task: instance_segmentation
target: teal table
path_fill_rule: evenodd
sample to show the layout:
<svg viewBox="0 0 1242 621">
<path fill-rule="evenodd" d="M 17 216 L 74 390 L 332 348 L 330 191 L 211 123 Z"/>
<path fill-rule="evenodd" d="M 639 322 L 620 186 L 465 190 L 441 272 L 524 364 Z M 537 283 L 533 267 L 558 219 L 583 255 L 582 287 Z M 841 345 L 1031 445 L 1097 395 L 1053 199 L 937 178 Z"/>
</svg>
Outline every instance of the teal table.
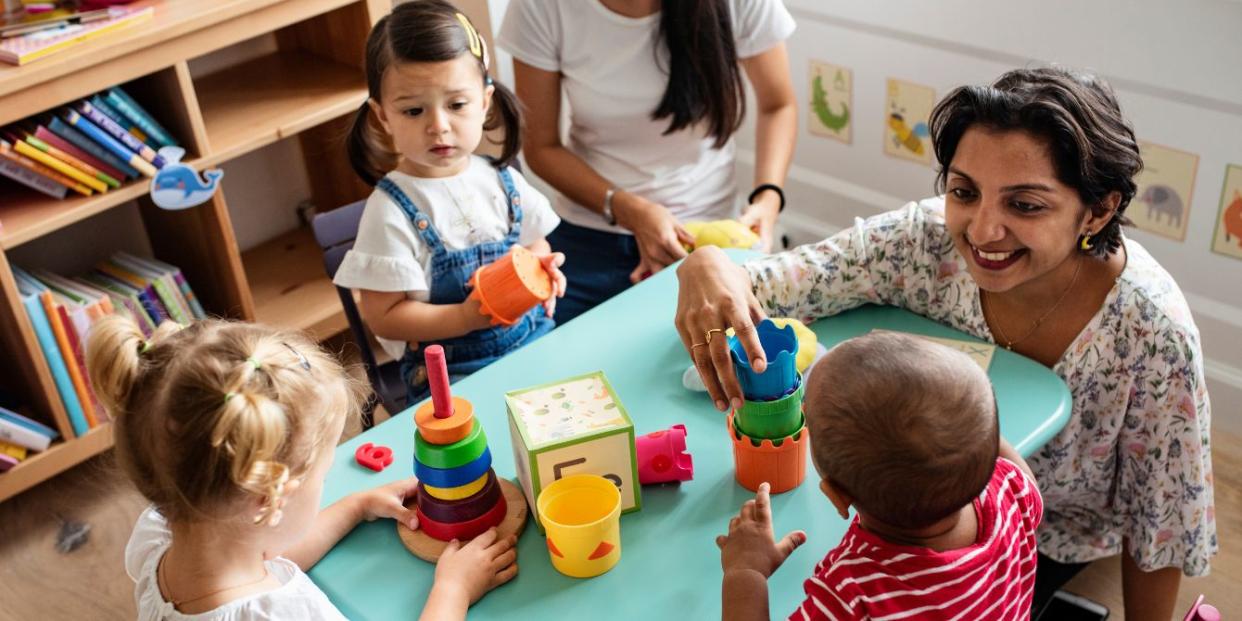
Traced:
<svg viewBox="0 0 1242 621">
<path fill-rule="evenodd" d="M 684 423 L 696 478 L 679 485 L 643 487 L 643 510 L 621 517 L 622 556 L 618 565 L 602 576 L 585 580 L 568 578 L 553 570 L 542 534 L 530 523 L 518 543 L 519 574 L 512 582 L 487 595 L 470 610 L 473 619 L 719 619 L 721 565 L 714 537 L 726 531 L 728 520 L 752 494 L 736 484 L 724 415 L 715 410 L 706 394 L 684 390 L 680 378 L 690 362 L 673 327 L 677 283 L 673 268 L 664 271 L 528 346 L 453 385 L 454 394 L 469 398 L 489 435 L 497 475 L 515 478 L 503 393 L 595 370 L 603 370 L 633 419 L 638 435 Z M 348 618 L 362 620 L 416 619 L 432 584 L 434 566 L 411 555 L 401 544 L 391 519 L 359 525 L 315 566 L 309 574 Z M 1002 434 L 1025 456 L 1047 442 L 1069 419 L 1071 400 L 1065 384 L 1046 367 L 998 347 L 988 370 L 1000 405 Z M 777 535 L 801 527 L 810 538 L 769 581 L 773 616 L 788 615 L 803 599 L 802 583 L 825 553 L 839 542 L 847 526 L 819 491 L 812 466 L 800 488 L 772 498 Z M 411 475 L 414 429 L 411 409 L 341 445 L 325 485 L 324 505 L 351 493 Z M 898 308 L 868 306 L 816 322 L 812 327 L 826 347 L 877 328 L 959 339 L 976 339 Z M 392 447 L 396 461 L 380 474 L 355 464 L 355 448 L 366 442 Z"/>
</svg>

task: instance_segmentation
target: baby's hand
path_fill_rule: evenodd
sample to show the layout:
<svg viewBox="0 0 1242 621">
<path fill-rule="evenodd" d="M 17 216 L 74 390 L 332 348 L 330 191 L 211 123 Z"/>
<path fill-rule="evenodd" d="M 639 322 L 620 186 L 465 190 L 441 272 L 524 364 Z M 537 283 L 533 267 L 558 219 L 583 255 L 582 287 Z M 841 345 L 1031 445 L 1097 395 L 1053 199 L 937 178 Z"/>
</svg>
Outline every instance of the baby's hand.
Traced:
<svg viewBox="0 0 1242 621">
<path fill-rule="evenodd" d="M 755 499 L 747 501 L 742 507 L 739 515 L 730 520 L 728 534 L 717 537 L 716 542 L 721 551 L 721 562 L 725 573 L 734 570 L 754 570 L 766 578 L 770 576 L 796 548 L 806 541 L 806 534 L 802 531 L 795 531 L 788 534 L 778 542 L 774 541 L 768 483 L 762 483 Z"/>
<path fill-rule="evenodd" d="M 500 540 L 494 527 L 462 546 L 456 539 L 449 543 L 437 563 L 433 590 L 439 590 L 468 598 L 471 605 L 490 590 L 507 582 L 515 576 L 518 570 L 516 562 L 515 535 Z"/>
<path fill-rule="evenodd" d="M 467 297 L 460 305 L 464 323 L 470 331 L 479 330 L 491 327 L 491 316 L 482 312 L 481 301 L 476 297 Z"/>
<path fill-rule="evenodd" d="M 567 279 L 559 268 L 565 261 L 565 254 L 558 252 L 554 252 L 539 257 L 541 263 L 551 279 L 553 287 L 553 295 L 542 303 L 548 318 L 553 317 L 557 298 L 564 297 L 567 285 Z"/>
<path fill-rule="evenodd" d="M 414 508 L 406 508 L 405 501 L 416 493 L 418 482 L 417 478 L 412 477 L 355 494 L 355 498 L 360 511 L 360 519 L 368 521 L 372 521 L 378 518 L 391 518 L 399 521 L 411 529 L 418 529 L 418 519 Z"/>
</svg>

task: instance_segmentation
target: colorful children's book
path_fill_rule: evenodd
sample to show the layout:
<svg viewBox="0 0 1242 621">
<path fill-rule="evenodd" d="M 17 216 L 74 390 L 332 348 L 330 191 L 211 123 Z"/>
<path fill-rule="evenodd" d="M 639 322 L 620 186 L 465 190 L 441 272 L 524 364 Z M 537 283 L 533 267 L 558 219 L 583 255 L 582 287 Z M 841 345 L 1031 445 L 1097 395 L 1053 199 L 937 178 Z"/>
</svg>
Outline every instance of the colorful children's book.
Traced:
<svg viewBox="0 0 1242 621">
<path fill-rule="evenodd" d="M 207 316 L 204 310 L 181 271 L 179 267 L 151 258 L 146 258 L 127 255 L 132 260 L 153 269 L 162 274 L 171 274 L 171 275 L 188 307 L 190 314 L 196 319 L 203 319 Z"/>
<path fill-rule="evenodd" d="M 21 461 L 5 453 L 0 453 L 0 473 L 5 472 L 17 466 Z"/>
<path fill-rule="evenodd" d="M 85 378 L 85 366 L 78 363 L 80 348 L 76 345 L 77 338 L 72 317 L 69 312 L 57 299 L 56 295 L 42 283 L 34 279 L 35 285 L 40 288 L 40 300 L 47 316 L 79 403 L 87 422 L 88 427 L 93 428 L 97 426 L 93 403 Z"/>
<path fill-rule="evenodd" d="M 93 272 L 87 275 L 88 279 L 110 288 L 117 288 L 131 292 L 139 301 L 143 309 L 153 322 L 157 326 L 170 318 L 158 299 L 153 289 L 148 290 L 145 286 L 134 284 L 109 272 L 106 264 L 99 264 Z"/>
<path fill-rule="evenodd" d="M 66 110 L 64 114 L 64 120 L 70 125 L 79 130 L 91 139 L 103 146 L 117 157 L 146 176 L 153 177 L 157 171 L 154 166 L 86 118 L 74 110 Z"/>
<path fill-rule="evenodd" d="M 156 325 L 145 309 L 135 293 L 129 290 L 113 289 L 106 284 L 90 280 L 86 277 L 75 277 L 74 282 L 85 288 L 97 290 L 103 292 L 111 298 L 113 308 L 118 312 L 126 314 L 132 318 L 146 337 L 150 337 L 154 332 Z"/>
<path fill-rule="evenodd" d="M 66 186 L 56 182 L 25 167 L 19 165 L 7 159 L 0 158 L 0 174 L 53 198 L 60 199 L 64 198 L 68 190 Z"/>
<path fill-rule="evenodd" d="M 176 146 L 177 142 L 172 136 L 157 120 L 122 89 L 120 86 L 109 89 L 104 95 L 105 100 L 117 111 L 128 118 L 160 147 L 171 146 Z"/>
<path fill-rule="evenodd" d="M 194 320 L 194 314 L 188 303 L 183 297 L 179 286 L 173 277 L 172 272 L 158 269 L 133 256 L 126 253 L 116 253 L 111 257 L 110 262 L 117 267 L 128 271 L 154 287 L 165 307 L 176 321 L 186 326 Z"/>
<path fill-rule="evenodd" d="M 107 102 L 102 94 L 96 94 L 90 98 L 90 104 L 121 127 L 127 132 L 148 146 L 156 145 L 155 149 L 159 145 L 151 140 L 144 132 L 125 116 L 118 111 Z"/>
<path fill-rule="evenodd" d="M 46 450 L 52 440 L 58 437 L 58 433 L 46 426 L 4 408 L 0 408 L 0 440 L 32 450 L 39 451 Z"/>
<path fill-rule="evenodd" d="M 140 172 L 87 136 L 59 118 L 53 116 L 48 119 L 48 128 L 57 135 L 119 171 L 126 177 L 133 178 L 140 176 Z"/>
<path fill-rule="evenodd" d="M 31 171 L 48 178 L 67 187 L 85 196 L 91 195 L 94 191 L 59 172 L 29 158 L 14 150 L 13 145 L 6 140 L 0 139 L 0 159 L 4 159 L 16 165 L 21 166 Z"/>
<path fill-rule="evenodd" d="M 19 153 L 46 166 L 53 169 L 87 187 L 94 191 L 102 193 L 107 191 L 108 186 L 100 180 L 90 176 L 66 162 L 40 150 L 24 141 L 12 144 L 12 148 Z"/>
<path fill-rule="evenodd" d="M 28 454 L 28 449 L 27 447 L 2 441 L 0 441 L 0 454 L 6 455 L 14 459 L 19 462 L 25 459 Z"/>
<path fill-rule="evenodd" d="M 18 267 L 12 266 L 22 302 L 32 324 L 42 353 L 51 373 L 75 434 L 80 437 L 90 430 L 56 339 L 41 299 L 41 290 L 37 287 L 33 278 Z"/>
<path fill-rule="evenodd" d="M 105 314 L 101 307 L 107 299 L 80 294 L 78 288 L 61 276 L 40 270 L 33 273 L 36 278 L 51 289 L 58 309 L 62 315 L 80 374 L 86 389 L 86 394 L 78 397 L 89 399 L 94 409 L 97 421 L 102 419 L 102 408 L 94 392 L 86 366 L 85 348 L 94 322 Z M 111 308 L 110 301 L 106 305 Z"/>
<path fill-rule="evenodd" d="M 26 135 L 24 141 L 35 148 L 72 166 L 86 175 L 103 183 L 110 188 L 116 188 L 120 186 L 120 182 L 111 176 L 106 174 L 87 163 L 66 152 L 43 141 L 32 135 Z"/>
<path fill-rule="evenodd" d="M 157 169 L 162 168 L 164 164 L 163 158 L 147 145 L 131 134 L 123 127 L 87 101 L 79 101 L 75 109 L 84 116 L 88 118 L 108 135 L 116 140 L 151 164 Z"/>
<path fill-rule="evenodd" d="M 123 181 L 126 177 L 125 173 L 111 166 L 60 137 L 42 125 L 38 125 L 35 131 L 35 136 L 41 140 L 66 152 L 94 167 L 101 172 L 119 181 Z"/>
<path fill-rule="evenodd" d="M 154 8 L 149 6 L 140 8 L 113 7 L 109 9 L 111 16 L 107 19 L 85 23 L 71 24 L 4 39 L 0 39 L 0 61 L 15 65 L 22 65 L 107 33 L 130 27 L 151 20 L 154 14 Z"/>
</svg>

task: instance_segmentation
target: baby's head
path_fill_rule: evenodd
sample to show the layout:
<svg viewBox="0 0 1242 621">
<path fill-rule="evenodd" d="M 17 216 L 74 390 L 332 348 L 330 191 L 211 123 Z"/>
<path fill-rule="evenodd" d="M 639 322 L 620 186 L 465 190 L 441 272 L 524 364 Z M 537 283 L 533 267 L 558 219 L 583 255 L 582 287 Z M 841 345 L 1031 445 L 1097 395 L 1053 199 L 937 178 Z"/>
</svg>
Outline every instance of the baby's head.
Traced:
<svg viewBox="0 0 1242 621">
<path fill-rule="evenodd" d="M 486 130 L 504 127 L 504 141 L 497 165 L 509 165 L 520 150 L 521 118 L 519 102 L 510 90 L 490 79 L 487 45 L 467 17 L 446 0 L 413 0 L 399 4 L 375 24 L 367 41 L 365 62 L 369 97 L 356 114 L 347 147 L 351 164 L 359 176 L 371 186 L 395 167 L 418 177 L 445 177 L 463 171 Z"/>
<path fill-rule="evenodd" d="M 815 465 L 827 488 L 833 488 L 839 497 L 832 500 L 844 512 L 840 497 L 866 517 L 903 530 L 927 527 L 963 508 L 983 491 L 994 470 L 998 454 L 999 426 L 994 396 L 987 375 L 968 355 L 939 344 L 905 334 L 878 332 L 845 341 L 834 348 L 814 366 L 807 380 L 805 411 Z"/>
<path fill-rule="evenodd" d="M 131 319 L 115 316 L 102 319 L 92 330 L 87 349 L 87 364 L 93 387 L 114 421 L 116 456 L 121 467 L 143 495 L 172 523 L 218 523 L 277 525 L 285 515 L 286 530 L 303 527 L 305 505 L 317 509 L 323 478 L 346 417 L 357 415 L 363 389 L 334 358 L 300 334 L 248 323 L 203 320 L 184 328 L 165 322 L 148 342 Z"/>
</svg>

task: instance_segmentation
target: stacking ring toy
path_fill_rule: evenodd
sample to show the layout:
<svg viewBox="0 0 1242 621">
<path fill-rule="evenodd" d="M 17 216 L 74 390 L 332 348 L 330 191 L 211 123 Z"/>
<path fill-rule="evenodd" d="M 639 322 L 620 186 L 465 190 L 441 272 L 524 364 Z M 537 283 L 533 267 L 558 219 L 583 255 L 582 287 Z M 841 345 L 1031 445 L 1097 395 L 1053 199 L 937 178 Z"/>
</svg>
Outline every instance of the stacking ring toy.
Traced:
<svg viewBox="0 0 1242 621">
<path fill-rule="evenodd" d="M 425 493 L 442 500 L 460 500 L 478 493 L 488 481 L 489 475 L 486 474 L 475 481 L 466 485 L 455 487 L 437 487 L 423 483 L 421 484 L 420 493 Z"/>
<path fill-rule="evenodd" d="M 416 506 L 416 513 L 419 519 L 419 530 L 436 539 L 443 541 L 448 541 L 455 539 L 462 541 L 474 538 L 494 526 L 498 525 L 504 520 L 507 510 L 507 503 L 502 495 L 499 502 L 485 514 L 473 520 L 467 522 L 451 523 L 444 523 L 433 520 L 426 516 L 420 508 Z"/>
<path fill-rule="evenodd" d="M 419 406 L 415 413 L 415 421 L 418 429 L 424 440 L 432 444 L 452 444 L 461 440 L 468 436 L 473 424 L 473 407 L 472 402 L 454 395 L 451 399 L 453 406 L 453 413 L 445 418 L 437 418 L 434 401 L 428 401 Z"/>
<path fill-rule="evenodd" d="M 447 523 L 467 522 L 483 515 L 502 497 L 501 490 L 494 474 L 489 474 L 485 485 L 479 493 L 464 499 L 449 501 L 438 499 L 428 494 L 421 494 L 418 498 L 417 505 L 424 515 L 438 522 Z"/>
<path fill-rule="evenodd" d="M 466 437 L 454 443 L 445 445 L 430 443 L 424 439 L 418 430 L 415 434 L 415 451 L 416 459 L 425 465 L 436 468 L 447 469 L 459 467 L 477 459 L 487 447 L 487 439 L 481 424 L 473 422 L 470 430 Z"/>
<path fill-rule="evenodd" d="M 441 469 L 427 466 L 414 459 L 414 469 L 416 477 L 423 482 L 438 487 L 458 487 L 469 484 L 487 473 L 491 466 L 492 460 L 490 452 L 486 447 L 481 456 L 477 459 L 462 466 L 450 469 Z"/>
</svg>

